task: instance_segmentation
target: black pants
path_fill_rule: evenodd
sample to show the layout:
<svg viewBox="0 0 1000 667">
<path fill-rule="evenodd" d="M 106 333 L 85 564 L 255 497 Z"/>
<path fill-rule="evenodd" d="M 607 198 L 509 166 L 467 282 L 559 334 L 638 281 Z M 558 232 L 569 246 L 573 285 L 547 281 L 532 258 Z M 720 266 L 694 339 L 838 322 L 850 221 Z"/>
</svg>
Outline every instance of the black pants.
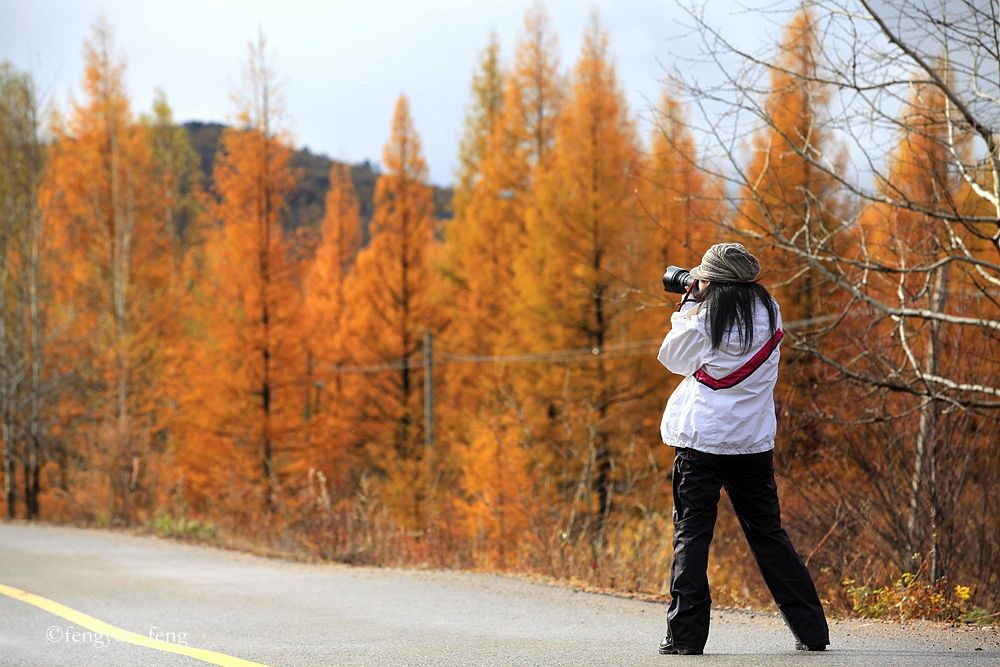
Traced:
<svg viewBox="0 0 1000 667">
<path fill-rule="evenodd" d="M 810 575 L 780 523 L 780 512 L 770 451 L 757 454 L 717 455 L 686 448 L 678 448 L 673 467 L 673 488 L 674 556 L 671 569 L 670 590 L 672 598 L 668 611 L 667 632 L 677 647 L 703 649 L 709 633 L 711 599 L 707 575 L 708 555 L 716 521 L 720 487 L 725 487 L 737 517 L 765 581 L 786 623 L 797 640 L 809 645 L 825 645 L 829 643 L 829 631 L 822 607 Z"/>
</svg>

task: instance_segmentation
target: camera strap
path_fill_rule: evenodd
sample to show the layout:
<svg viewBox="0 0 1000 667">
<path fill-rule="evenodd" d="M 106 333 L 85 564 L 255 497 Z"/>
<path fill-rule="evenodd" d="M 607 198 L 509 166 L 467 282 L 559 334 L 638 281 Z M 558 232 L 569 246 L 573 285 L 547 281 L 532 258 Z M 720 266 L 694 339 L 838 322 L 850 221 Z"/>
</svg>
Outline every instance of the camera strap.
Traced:
<svg viewBox="0 0 1000 667">
<path fill-rule="evenodd" d="M 737 385 L 755 372 L 771 355 L 778 346 L 783 337 L 782 329 L 777 329 L 771 338 L 746 362 L 734 371 L 721 378 L 713 378 L 701 368 L 693 374 L 697 381 L 713 390 L 726 389 Z"/>
</svg>

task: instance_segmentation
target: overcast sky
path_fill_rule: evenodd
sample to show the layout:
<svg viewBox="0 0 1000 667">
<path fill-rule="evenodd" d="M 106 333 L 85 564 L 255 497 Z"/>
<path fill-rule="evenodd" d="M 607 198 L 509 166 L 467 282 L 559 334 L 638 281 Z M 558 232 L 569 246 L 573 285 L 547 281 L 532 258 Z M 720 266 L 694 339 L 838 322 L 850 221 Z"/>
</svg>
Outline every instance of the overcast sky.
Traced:
<svg viewBox="0 0 1000 667">
<path fill-rule="evenodd" d="M 378 162 L 388 134 L 395 98 L 407 94 L 435 184 L 452 182 L 472 72 L 492 30 L 499 35 L 504 61 L 509 63 L 531 0 L 283 0 L 279 2 L 199 0 L 0 0 L 0 57 L 33 74 L 45 100 L 63 109 L 78 87 L 82 74 L 82 46 L 94 19 L 103 11 L 113 28 L 116 46 L 127 59 L 126 83 L 136 112 L 149 110 L 156 87 L 163 88 L 178 120 L 226 121 L 234 109 L 229 95 L 239 84 L 248 42 L 261 27 L 268 41 L 273 62 L 284 83 L 288 125 L 295 143 L 342 160 Z M 697 39 L 686 35 L 684 12 L 671 0 L 550 0 L 546 4 L 559 40 L 563 70 L 568 70 L 576 60 L 591 8 L 596 9 L 607 30 L 622 86 L 634 112 L 647 116 L 648 104 L 660 96 L 665 66 L 675 62 L 674 54 L 695 53 Z M 705 5 L 706 17 L 731 37 L 755 50 L 775 44 L 780 28 L 774 24 L 788 17 L 747 11 L 743 2 L 715 0 Z M 649 134 L 648 123 L 639 123 L 642 134 Z"/>
</svg>

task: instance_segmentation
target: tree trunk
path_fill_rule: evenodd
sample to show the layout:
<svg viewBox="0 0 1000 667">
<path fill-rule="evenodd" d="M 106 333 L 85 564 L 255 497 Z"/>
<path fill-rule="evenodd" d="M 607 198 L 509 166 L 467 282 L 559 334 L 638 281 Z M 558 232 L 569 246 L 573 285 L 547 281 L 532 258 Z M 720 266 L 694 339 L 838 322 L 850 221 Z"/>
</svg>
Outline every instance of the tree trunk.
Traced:
<svg viewBox="0 0 1000 667">
<path fill-rule="evenodd" d="M 936 446 L 938 407 L 936 399 L 926 399 L 921 407 L 910 489 L 909 514 L 907 526 L 908 552 L 904 557 L 912 559 L 926 539 L 930 537 L 930 554 L 923 555 L 930 557 L 929 577 L 936 582 L 942 575 L 939 569 L 938 501 L 936 483 Z M 927 345 L 925 361 L 925 374 L 937 375 L 939 366 L 940 320 L 930 322 L 931 333 Z M 947 265 L 936 270 L 933 287 L 929 296 L 931 309 L 935 312 L 943 312 L 947 288 Z M 922 516 L 921 505 L 926 497 L 927 519 Z"/>
</svg>

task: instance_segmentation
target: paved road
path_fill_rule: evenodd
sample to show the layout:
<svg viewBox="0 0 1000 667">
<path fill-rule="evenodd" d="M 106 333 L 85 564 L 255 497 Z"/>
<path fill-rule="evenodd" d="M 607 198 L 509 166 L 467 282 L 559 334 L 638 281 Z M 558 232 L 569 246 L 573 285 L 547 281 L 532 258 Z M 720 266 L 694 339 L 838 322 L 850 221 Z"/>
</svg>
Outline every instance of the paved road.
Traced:
<svg viewBox="0 0 1000 667">
<path fill-rule="evenodd" d="M 113 531 L 0 522 L 0 584 L 8 587 L 0 597 L 0 665 L 205 665 L 201 660 L 115 640 L 9 595 L 19 588 L 133 633 L 270 665 L 642 665 L 687 664 L 792 665 L 905 665 L 1000 664 L 1000 642 L 995 631 L 940 628 L 927 624 L 901 625 L 853 621 L 832 623 L 832 649 L 822 654 L 796 653 L 789 632 L 775 615 L 717 611 L 704 657 L 659 656 L 655 649 L 663 630 L 665 606 L 560 588 L 501 576 L 295 563 Z"/>
</svg>

